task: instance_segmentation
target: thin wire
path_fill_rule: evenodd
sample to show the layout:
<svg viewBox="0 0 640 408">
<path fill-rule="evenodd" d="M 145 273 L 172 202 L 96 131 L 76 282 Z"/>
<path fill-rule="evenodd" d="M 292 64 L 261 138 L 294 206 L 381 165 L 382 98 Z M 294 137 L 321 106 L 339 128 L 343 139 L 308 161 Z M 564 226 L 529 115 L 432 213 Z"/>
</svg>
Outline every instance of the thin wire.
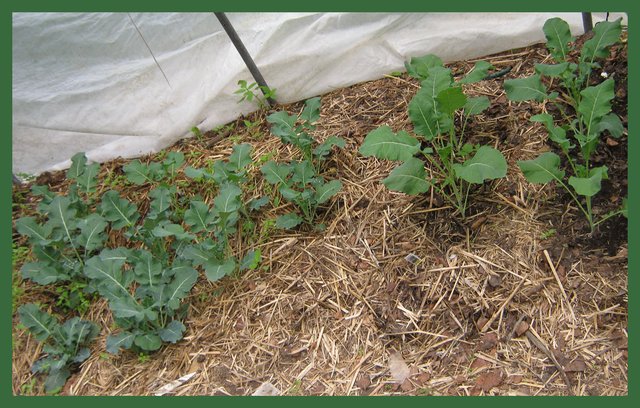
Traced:
<svg viewBox="0 0 640 408">
<path fill-rule="evenodd" d="M 128 16 L 131 22 L 138 33 L 140 37 L 149 51 L 155 63 L 161 72 L 165 79 L 165 80 L 170 88 L 172 89 L 172 88 L 168 79 L 165 73 L 162 69 L 153 52 L 138 27 L 135 23 L 130 14 L 131 13 L 127 13 Z"/>
</svg>

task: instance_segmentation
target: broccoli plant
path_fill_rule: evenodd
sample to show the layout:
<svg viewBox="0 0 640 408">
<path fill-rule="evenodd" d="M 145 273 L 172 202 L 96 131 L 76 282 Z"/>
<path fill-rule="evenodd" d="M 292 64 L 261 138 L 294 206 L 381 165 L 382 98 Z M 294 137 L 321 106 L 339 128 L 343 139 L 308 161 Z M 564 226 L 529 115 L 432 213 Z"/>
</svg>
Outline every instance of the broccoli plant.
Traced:
<svg viewBox="0 0 640 408">
<path fill-rule="evenodd" d="M 84 272 L 89 277 L 99 294 L 107 300 L 115 322 L 121 330 L 115 334 L 109 335 L 107 339 L 107 351 L 116 354 L 121 349 L 133 349 L 147 353 L 158 350 L 164 342 L 174 343 L 181 339 L 186 328 L 181 320 L 186 313 L 186 305 L 181 302 L 188 295 L 198 278 L 198 272 L 187 263 L 177 260 L 169 265 L 154 257 L 152 253 L 143 249 L 134 250 L 122 248 L 104 250 L 87 261 Z"/>
<path fill-rule="evenodd" d="M 489 107 L 489 99 L 485 96 L 470 98 L 463 93 L 462 85 L 479 81 L 485 78 L 492 66 L 484 61 L 477 62 L 473 70 L 462 79 L 455 82 L 450 69 L 444 67 L 441 60 L 436 55 L 429 55 L 419 58 L 413 58 L 406 65 L 408 73 L 421 81 L 421 87 L 409 104 L 409 116 L 413 124 L 415 136 L 403 130 L 396 133 L 388 126 L 381 126 L 368 134 L 359 150 L 363 156 L 402 162 L 382 181 L 390 190 L 403 192 L 412 195 L 421 194 L 434 187 L 464 218 L 468 204 L 468 197 L 471 186 L 504 177 L 507 169 L 506 161 L 502 153 L 490 146 L 471 145 L 465 141 L 466 127 L 471 116 L 479 114 Z M 426 177 L 425 162 L 430 166 L 430 170 L 434 177 Z M 458 117 L 462 125 L 455 125 Z"/>
<path fill-rule="evenodd" d="M 46 373 L 47 377 L 44 385 L 46 393 L 56 393 L 63 387 L 73 370 L 90 356 L 89 343 L 100 333 L 97 325 L 91 322 L 74 317 L 61 324 L 56 318 L 43 311 L 35 304 L 24 304 L 17 309 L 20 321 L 31 333 L 37 340 L 44 343 L 43 349 L 45 356 L 36 361 L 32 367 L 33 373 Z"/>
<path fill-rule="evenodd" d="M 136 185 L 142 185 L 148 183 L 156 183 L 166 179 L 173 180 L 177 173 L 177 171 L 185 162 L 184 154 L 181 152 L 169 152 L 162 161 L 152 161 L 146 164 L 137 159 L 131 161 L 122 167 L 128 181 Z"/>
<path fill-rule="evenodd" d="M 319 205 L 326 203 L 329 199 L 340 191 L 342 185 L 339 180 L 326 181 L 320 173 L 322 164 L 329 154 L 334 146 L 341 148 L 345 146 L 345 141 L 341 138 L 334 136 L 329 137 L 323 143 L 319 143 L 308 133 L 316 129 L 314 123 L 318 121 L 320 114 L 320 97 L 306 100 L 304 109 L 299 116 L 291 115 L 284 111 L 274 113 L 268 116 L 267 120 L 272 124 L 271 132 L 280 138 L 283 143 L 295 146 L 301 154 L 300 160 L 287 163 L 278 163 L 270 160 L 261 167 L 261 171 L 266 181 L 276 186 L 282 198 L 294 204 L 299 211 L 292 212 L 279 216 L 276 220 L 276 226 L 280 228 L 291 229 L 302 223 L 313 224 Z"/>
<path fill-rule="evenodd" d="M 184 215 L 184 222 L 192 233 L 197 234 L 203 238 L 186 247 L 180 252 L 180 256 L 193 262 L 194 265 L 204 268 L 207 278 L 211 281 L 216 281 L 227 275 L 248 269 L 254 269 L 260 261 L 261 255 L 260 250 L 249 250 L 240 261 L 234 256 L 229 241 L 231 236 L 237 232 L 237 225 L 242 217 L 248 220 L 248 213 L 264 204 L 264 198 L 252 199 L 246 204 L 243 200 L 243 189 L 247 179 L 247 172 L 253 162 L 251 156 L 252 148 L 251 144 L 236 144 L 228 160 L 217 160 L 213 162 L 211 171 L 204 169 L 197 169 L 190 166 L 185 169 L 185 174 L 189 177 L 196 180 L 210 181 L 219 188 L 211 208 L 206 202 L 199 200 L 192 200 Z"/>
<path fill-rule="evenodd" d="M 596 220 L 592 207 L 592 199 L 601 190 L 601 181 L 608 178 L 608 166 L 593 166 L 592 155 L 596 150 L 601 136 L 606 132 L 616 139 L 623 134 L 624 128 L 618 116 L 611 112 L 611 101 L 615 98 L 613 77 L 594 85 L 593 70 L 600 67 L 598 60 L 609 56 L 609 48 L 619 41 L 622 28 L 620 19 L 613 22 L 604 21 L 595 25 L 593 37 L 584 42 L 577 61 L 573 61 L 570 54 L 575 48 L 568 23 L 559 18 L 551 18 L 544 24 L 543 31 L 547 40 L 547 48 L 556 64 L 535 64 L 536 74 L 530 77 L 505 81 L 504 85 L 508 98 L 513 101 L 549 101 L 561 115 L 559 119 L 546 112 L 531 116 L 530 121 L 542 123 L 548 131 L 549 139 L 557 145 L 568 163 L 568 169 L 562 169 L 560 156 L 552 152 L 545 152 L 535 159 L 522 161 L 517 163 L 527 180 L 532 183 L 544 184 L 554 181 L 568 192 L 587 220 L 592 232 L 601 223 L 614 216 L 621 214 L 626 216 L 626 199 L 621 209 L 609 213 Z M 562 89 L 562 96 L 557 92 L 550 92 L 543 81 L 544 77 L 558 79 Z M 575 152 L 572 139 L 578 143 L 579 153 Z M 566 179 L 567 172 L 572 174 Z"/>
<path fill-rule="evenodd" d="M 105 243 L 108 223 L 100 214 L 90 211 L 90 205 L 94 202 L 97 182 L 96 178 L 99 168 L 97 163 L 86 165 L 86 158 L 82 152 L 72 157 L 72 166 L 67 172 L 67 177 L 73 181 L 66 196 L 55 194 L 49 191 L 47 186 L 34 186 L 32 190 L 43 197 L 37 208 L 40 213 L 38 217 L 29 216 L 18 219 L 15 224 L 17 232 L 27 237 L 36 260 L 24 263 L 21 268 L 22 277 L 42 285 L 57 284 L 58 304 L 66 308 L 84 312 L 88 306 L 86 286 L 87 282 L 82 273 L 85 259 L 102 249 Z"/>
</svg>

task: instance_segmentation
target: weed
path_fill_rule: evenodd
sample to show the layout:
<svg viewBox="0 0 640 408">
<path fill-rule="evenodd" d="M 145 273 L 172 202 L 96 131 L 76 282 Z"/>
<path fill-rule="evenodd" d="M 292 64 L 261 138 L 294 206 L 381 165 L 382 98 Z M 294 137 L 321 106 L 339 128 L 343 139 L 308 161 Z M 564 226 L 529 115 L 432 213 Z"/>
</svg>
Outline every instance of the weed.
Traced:
<svg viewBox="0 0 640 408">
<path fill-rule="evenodd" d="M 249 84 L 246 80 L 238 80 L 238 89 L 233 93 L 241 96 L 238 103 L 240 103 L 246 100 L 250 102 L 255 100 L 261 110 L 268 106 L 268 98 L 275 99 L 276 89 L 273 89 L 266 86 L 260 86 L 255 82 Z"/>
<path fill-rule="evenodd" d="M 192 132 L 197 141 L 201 142 L 204 138 L 204 136 L 203 134 L 197 126 L 195 126 L 191 128 L 191 132 Z"/>
<path fill-rule="evenodd" d="M 286 394 L 290 396 L 299 396 L 303 395 L 302 388 L 302 380 L 298 379 L 295 379 L 293 383 L 289 389 Z"/>
<path fill-rule="evenodd" d="M 67 310 L 75 310 L 81 315 L 85 314 L 90 305 L 91 295 L 86 292 L 87 283 L 80 281 L 71 281 L 61 286 L 57 286 L 55 289 L 57 295 L 56 306 L 60 307 Z"/>
<path fill-rule="evenodd" d="M 20 386 L 20 394 L 23 395 L 34 395 L 34 389 L 36 385 L 36 379 L 32 378 L 29 382 L 25 383 Z"/>
<path fill-rule="evenodd" d="M 557 233 L 556 229 L 552 228 L 548 230 L 543 232 L 541 235 L 541 239 L 544 240 L 548 239 L 552 237 Z"/>
</svg>

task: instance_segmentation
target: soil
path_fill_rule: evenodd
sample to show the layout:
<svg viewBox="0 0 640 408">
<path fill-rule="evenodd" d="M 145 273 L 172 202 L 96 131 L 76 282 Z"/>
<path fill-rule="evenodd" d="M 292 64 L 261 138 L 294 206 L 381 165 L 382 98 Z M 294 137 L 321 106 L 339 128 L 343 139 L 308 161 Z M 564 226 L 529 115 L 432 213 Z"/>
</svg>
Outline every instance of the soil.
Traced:
<svg viewBox="0 0 640 408">
<path fill-rule="evenodd" d="M 544 108 L 543 104 L 508 102 L 502 87 L 504 80 L 531 75 L 534 64 L 550 59 L 543 44 L 484 57 L 498 69 L 512 67 L 505 76 L 465 86 L 467 95 L 488 95 L 492 107 L 469 122 L 470 142 L 496 145 L 509 161 L 507 177 L 474 190 L 467 219 L 461 220 L 433 191 L 416 198 L 388 191 L 380 183 L 394 165 L 355 154 L 368 132 L 387 124 L 395 131 L 412 129 L 406 107 L 420 85 L 405 73 L 323 94 L 320 120 L 314 136 L 321 140 L 336 134 L 347 140 L 345 149 L 333 153 L 323 169 L 326 177 L 342 179 L 343 191 L 318 213 L 327 230 L 275 231 L 266 242 L 254 243 L 239 235 L 235 248 L 251 243 L 262 248 L 264 268 L 212 283 L 201 278 L 191 294 L 186 338 L 143 359 L 132 353 L 104 357 L 104 343 L 113 323 L 105 303 L 96 299 L 86 315 L 104 328 L 91 356 L 73 375 L 61 393 L 65 395 L 153 395 L 160 387 L 192 372 L 197 374 L 169 393 L 176 395 L 249 395 L 266 383 L 285 395 L 627 395 L 627 219 L 617 215 L 591 233 L 584 217 L 560 187 L 529 185 L 514 164 L 555 148 L 542 127 L 527 120 Z M 184 139 L 169 149 L 188 153 L 188 163 L 199 168 L 205 160 L 227 156 L 234 142 L 251 142 L 256 158 L 269 151 L 283 161 L 293 154 L 271 135 L 265 118 L 271 111 L 258 111 L 199 138 Z M 598 147 L 593 164 L 608 166 L 608 177 L 594 201 L 594 213 L 601 215 L 618 209 L 627 195 L 627 132 L 619 139 L 605 137 Z M 13 394 L 43 394 L 42 379 L 29 371 L 42 349 L 18 323 L 14 315 Z M 627 41 L 613 47 L 602 69 L 617 82 L 613 109 L 627 129 Z M 29 192 L 31 184 L 48 185 L 52 191 L 65 192 L 69 184 L 63 172 L 42 173 L 33 183 L 13 187 L 13 219 L 34 214 L 38 199 Z M 19 279 L 20 260 L 14 267 L 14 292 L 18 287 L 18 303 L 55 304 L 56 290 Z M 147 187 L 121 185 L 121 194 L 145 208 Z M 100 180 L 120 175 L 126 160 L 120 159 L 102 165 Z M 470 71 L 475 60 L 447 64 L 456 74 Z M 264 209 L 256 223 L 257 230 L 281 210 Z M 189 186 L 182 194 L 212 196 L 201 186 Z M 13 230 L 14 246 L 26 246 L 26 240 Z M 299 113 L 301 102 L 276 108 Z M 257 190 L 263 185 L 257 170 L 252 173 Z M 63 318 L 75 313 L 53 308 Z M 244 119 L 259 124 L 248 130 Z"/>
</svg>

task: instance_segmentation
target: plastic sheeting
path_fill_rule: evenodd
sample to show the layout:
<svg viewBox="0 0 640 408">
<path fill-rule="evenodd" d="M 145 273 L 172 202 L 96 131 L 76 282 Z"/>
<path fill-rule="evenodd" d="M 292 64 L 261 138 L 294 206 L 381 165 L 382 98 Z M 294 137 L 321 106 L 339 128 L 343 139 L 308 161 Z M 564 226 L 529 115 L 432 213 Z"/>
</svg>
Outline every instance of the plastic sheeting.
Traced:
<svg viewBox="0 0 640 408">
<path fill-rule="evenodd" d="M 228 122 L 257 108 L 250 103 L 237 104 L 237 80 L 254 80 L 213 13 L 15 13 L 13 17 L 13 172 L 32 174 L 69 167 L 72 154 L 84 150 L 90 160 L 101 162 L 118 157 L 128 158 L 155 152 L 190 134 L 193 125 L 205 130 Z M 567 20 L 575 36 L 583 32 L 580 13 L 419 13 L 404 14 L 371 13 L 228 13 L 228 17 L 271 88 L 277 88 L 277 101 L 285 103 L 303 99 L 357 83 L 379 78 L 386 73 L 404 69 L 403 62 L 411 57 L 434 53 L 446 61 L 469 59 L 543 41 L 542 26 L 549 17 L 558 16 Z M 594 24 L 603 19 L 604 13 L 595 13 Z"/>
</svg>

